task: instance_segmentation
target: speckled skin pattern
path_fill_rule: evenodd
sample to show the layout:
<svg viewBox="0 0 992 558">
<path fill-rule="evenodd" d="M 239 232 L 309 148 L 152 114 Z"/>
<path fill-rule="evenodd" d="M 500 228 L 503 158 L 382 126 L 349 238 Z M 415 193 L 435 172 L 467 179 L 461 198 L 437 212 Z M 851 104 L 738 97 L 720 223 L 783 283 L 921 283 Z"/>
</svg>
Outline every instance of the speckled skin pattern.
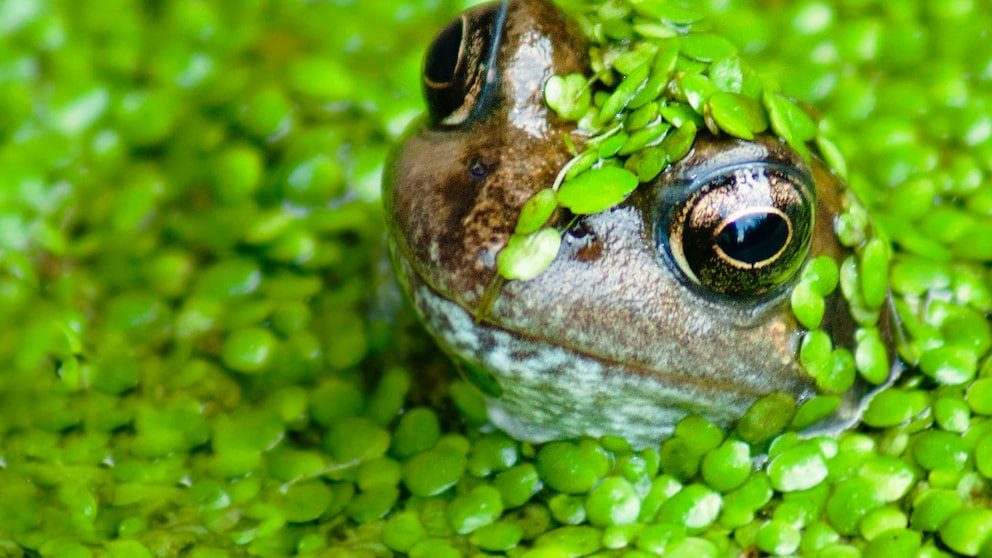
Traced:
<svg viewBox="0 0 992 558">
<path fill-rule="evenodd" d="M 839 208 L 839 183 L 819 162 L 810 167 L 776 138 L 761 138 L 753 142 L 701 136 L 688 156 L 612 210 L 579 219 L 564 236 L 562 247 L 551 267 L 534 280 L 506 282 L 482 322 L 473 319 L 487 286 L 496 278 L 495 257 L 512 233 L 522 204 L 540 189 L 548 187 L 570 155 L 562 138 L 569 133 L 580 146 L 584 138 L 550 111 L 542 100 L 543 83 L 550 75 L 586 71 L 585 47 L 578 33 L 554 7 L 536 0 L 511 2 L 498 52 L 494 101 L 459 127 L 415 123 L 387 165 L 384 193 L 392 256 L 403 286 L 438 343 L 459 361 L 486 370 L 501 390 L 489 392 L 490 420 L 517 438 L 534 441 L 590 435 L 620 434 L 635 443 L 648 444 L 666 436 L 682 416 L 697 412 L 724 426 L 731 425 L 758 396 L 780 390 L 804 399 L 813 395 L 813 386 L 796 359 L 802 331 L 789 309 L 789 283 L 754 300 L 730 300 L 689 284 L 672 261 L 657 231 L 657 221 L 670 211 L 672 192 L 697 176 L 729 164 L 769 162 L 794 168 L 813 182 L 818 200 L 809 255 L 844 253 L 834 238 L 831 221 Z M 825 327 L 840 345 L 850 345 L 851 325 L 841 296 L 829 299 Z M 845 408 L 855 406 L 859 396 L 851 394 Z"/>
</svg>

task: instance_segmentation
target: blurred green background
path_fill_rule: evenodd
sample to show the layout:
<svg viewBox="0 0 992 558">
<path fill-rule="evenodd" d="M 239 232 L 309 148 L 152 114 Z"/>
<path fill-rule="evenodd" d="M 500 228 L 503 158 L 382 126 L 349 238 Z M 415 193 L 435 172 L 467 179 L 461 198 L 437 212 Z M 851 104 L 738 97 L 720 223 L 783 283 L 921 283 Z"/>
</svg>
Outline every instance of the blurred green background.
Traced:
<svg viewBox="0 0 992 558">
<path fill-rule="evenodd" d="M 421 110 L 418 77 L 423 50 L 438 27 L 465 6 L 458 2 L 251 0 L 0 0 L 0 355 L 0 556 L 388 556 L 398 551 L 435 558 L 488 552 L 542 556 L 590 555 L 613 543 L 616 554 L 658 551 L 657 540 L 600 525 L 541 539 L 543 532 L 586 521 L 580 498 L 538 484 L 533 447 L 486 430 L 481 400 L 466 384 L 440 382 L 452 373 L 398 300 L 385 257 L 379 191 L 381 166 L 392 142 Z M 777 493 L 751 511 L 750 521 L 718 523 L 683 545 L 684 556 L 799 552 L 826 556 L 893 555 L 939 556 L 950 548 L 975 556 L 992 531 L 988 479 L 992 471 L 988 350 L 989 267 L 992 256 L 992 140 L 990 6 L 982 0 L 740 2 L 710 0 L 713 28 L 735 41 L 752 64 L 792 96 L 811 105 L 848 160 L 848 180 L 896 247 L 891 282 L 915 341 L 903 354 L 915 367 L 868 423 L 841 439 L 830 482 L 838 487 L 857 468 L 853 463 L 874 459 L 914 481 L 896 499 L 881 501 L 854 485 L 830 513 L 825 490 L 804 500 Z M 696 482 L 700 455 L 664 461 L 664 450 L 635 454 L 616 440 L 587 451 L 610 457 L 596 478 L 622 470 L 654 479 L 661 469 L 675 484 Z M 926 516 L 911 515 L 931 488 L 940 491 Z M 867 530 L 856 521 L 880 508 Z M 894 547 L 872 541 L 889 530 Z M 493 514 L 491 481 L 502 499 Z"/>
</svg>

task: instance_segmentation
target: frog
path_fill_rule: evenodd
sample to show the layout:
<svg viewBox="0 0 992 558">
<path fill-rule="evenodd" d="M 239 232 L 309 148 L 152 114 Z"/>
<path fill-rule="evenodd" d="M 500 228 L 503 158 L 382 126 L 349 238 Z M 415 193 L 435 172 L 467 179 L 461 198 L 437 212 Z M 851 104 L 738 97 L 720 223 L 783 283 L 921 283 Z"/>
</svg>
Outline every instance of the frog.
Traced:
<svg viewBox="0 0 992 558">
<path fill-rule="evenodd" d="M 551 220 L 563 231 L 561 247 L 548 268 L 534 279 L 503 281 L 497 270 L 498 256 L 511 237 L 525 201 L 552 185 L 562 168 L 588 139 L 575 123 L 561 119 L 543 100 L 544 86 L 553 75 L 591 74 L 586 40 L 577 25 L 551 3 L 543 0 L 515 0 L 478 6 L 460 15 L 439 33 L 426 52 L 421 78 L 428 111 L 411 125 L 391 154 L 384 173 L 383 199 L 391 259 L 405 293 L 431 335 L 487 400 L 489 422 L 518 439 L 539 443 L 551 440 L 616 435 L 643 447 L 667 438 L 683 417 L 696 414 L 729 429 L 758 398 L 783 391 L 801 403 L 817 395 L 815 384 L 797 359 L 804 330 L 790 310 L 789 295 L 803 264 L 823 254 L 839 261 L 849 253 L 835 236 L 832 223 L 843 207 L 844 184 L 817 156 L 807 159 L 770 132 L 750 140 L 700 132 L 688 153 L 615 207 L 596 214 L 575 216 L 560 208 Z M 842 295 L 827 297 L 824 325 L 837 346 L 852 347 L 854 324 Z M 843 396 L 841 406 L 824 428 L 842 428 L 858 418 L 870 389 L 860 383 Z"/>
</svg>

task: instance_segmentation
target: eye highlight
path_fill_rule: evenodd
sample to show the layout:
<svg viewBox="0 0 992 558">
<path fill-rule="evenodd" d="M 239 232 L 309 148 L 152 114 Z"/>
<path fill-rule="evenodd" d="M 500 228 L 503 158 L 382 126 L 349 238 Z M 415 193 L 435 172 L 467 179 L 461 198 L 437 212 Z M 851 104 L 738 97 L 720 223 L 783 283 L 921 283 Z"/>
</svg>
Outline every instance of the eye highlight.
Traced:
<svg viewBox="0 0 992 558">
<path fill-rule="evenodd" d="M 688 281 L 720 295 L 741 298 L 760 296 L 792 278 L 809 253 L 816 202 L 811 178 L 802 170 L 773 162 L 756 161 L 717 168 L 697 178 L 688 185 L 688 195 L 674 207 L 665 231 L 659 231 L 667 241 L 671 257 Z"/>
<path fill-rule="evenodd" d="M 497 82 L 497 77 L 494 67 L 506 14 L 506 2 L 482 6 L 460 15 L 446 26 L 435 38 L 427 50 L 423 63 L 422 82 L 430 121 L 433 126 L 457 127 L 465 123 L 492 98 Z"/>
</svg>

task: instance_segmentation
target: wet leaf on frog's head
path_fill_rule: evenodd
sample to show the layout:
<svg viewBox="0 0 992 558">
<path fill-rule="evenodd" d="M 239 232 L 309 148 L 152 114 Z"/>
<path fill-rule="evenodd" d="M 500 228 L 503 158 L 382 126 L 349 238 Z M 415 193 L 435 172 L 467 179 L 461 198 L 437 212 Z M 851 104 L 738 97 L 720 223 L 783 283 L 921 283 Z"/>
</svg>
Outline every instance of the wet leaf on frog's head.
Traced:
<svg viewBox="0 0 992 558">
<path fill-rule="evenodd" d="M 773 91 L 738 54 L 738 48 L 723 36 L 690 28 L 703 17 L 689 2 L 678 0 L 631 0 L 629 6 L 608 4 L 593 11 L 599 16 L 576 14 L 590 42 L 588 75 L 574 73 L 549 77 L 543 90 L 545 102 L 559 117 L 576 123 L 576 131 L 563 139 L 574 157 L 562 168 L 548 192 L 535 197 L 523 208 L 515 233 L 519 235 L 535 235 L 559 205 L 578 215 L 596 214 L 622 203 L 639 184 L 653 180 L 668 166 L 686 156 L 703 125 L 714 135 L 725 135 L 750 140 L 770 129 L 807 159 L 810 155 L 806 142 L 815 139 L 828 148 L 833 145 L 819 135 L 816 124 L 799 106 Z M 842 159 L 835 148 L 831 153 L 834 167 L 842 172 Z M 500 276 L 510 280 L 508 263 L 500 266 Z M 522 275 L 530 276 L 536 265 Z M 524 240 L 515 239 L 516 247 Z M 553 191 L 559 192 L 555 203 Z"/>
<path fill-rule="evenodd" d="M 589 170 L 564 182 L 559 190 L 558 197 L 559 203 L 573 212 L 580 215 L 598 213 L 619 204 L 637 187 L 638 181 L 637 176 L 625 169 L 617 167 L 607 166 Z"/>
<path fill-rule="evenodd" d="M 694 142 L 697 130 L 697 127 L 694 121 L 690 120 L 685 122 L 673 133 L 666 137 L 661 146 L 667 153 L 669 161 L 678 161 L 688 153 Z"/>
<path fill-rule="evenodd" d="M 748 140 L 753 140 L 756 133 L 760 133 L 767 129 L 768 123 L 763 107 L 756 101 L 738 93 L 721 92 L 713 93 L 708 102 L 707 107 L 711 116 L 721 130 L 733 136 Z"/>
<path fill-rule="evenodd" d="M 549 188 L 542 190 L 530 198 L 521 209 L 521 213 L 514 232 L 518 235 L 527 235 L 536 231 L 544 225 L 557 207 L 557 199 L 554 190 Z"/>
<path fill-rule="evenodd" d="M 564 120 L 577 120 L 584 115 L 590 104 L 591 96 L 589 85 L 585 76 L 575 73 L 564 76 L 552 76 L 546 83 L 544 92 L 546 104 Z"/>
<path fill-rule="evenodd" d="M 635 97 L 647 80 L 651 69 L 648 63 L 646 62 L 631 71 L 616 88 L 603 104 L 599 116 L 599 122 L 604 124 L 609 122 L 615 118 Z"/>
<path fill-rule="evenodd" d="M 661 41 L 651 63 L 650 76 L 648 80 L 629 102 L 628 108 L 636 109 L 651 101 L 661 97 L 674 71 L 679 53 L 679 42 L 674 40 Z"/>
<path fill-rule="evenodd" d="M 685 73 L 678 81 L 679 90 L 685 100 L 695 112 L 702 114 L 705 102 L 716 92 L 716 89 L 707 77 L 697 73 Z"/>
<path fill-rule="evenodd" d="M 809 115 L 793 102 L 779 95 L 766 90 L 763 96 L 764 105 L 767 110 L 771 126 L 774 132 L 785 140 L 794 149 L 808 159 L 809 153 L 806 142 L 812 140 L 817 134 L 817 129 Z"/>
<path fill-rule="evenodd" d="M 528 280 L 538 276 L 547 268 L 556 257 L 561 241 L 560 233 L 556 229 L 548 227 L 526 235 L 514 234 L 497 257 L 497 267 L 500 275 L 506 279 L 515 280 Z"/>
</svg>

